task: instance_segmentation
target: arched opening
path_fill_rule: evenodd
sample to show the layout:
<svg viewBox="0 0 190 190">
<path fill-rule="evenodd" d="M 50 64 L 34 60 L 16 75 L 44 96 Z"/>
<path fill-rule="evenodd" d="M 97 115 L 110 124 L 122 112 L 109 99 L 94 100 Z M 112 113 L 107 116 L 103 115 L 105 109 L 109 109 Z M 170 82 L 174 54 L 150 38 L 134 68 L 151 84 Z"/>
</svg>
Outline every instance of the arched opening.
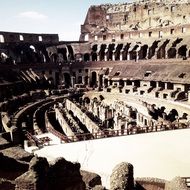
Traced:
<svg viewBox="0 0 190 190">
<path fill-rule="evenodd" d="M 139 53 L 139 59 L 146 59 L 147 57 L 148 45 L 143 45 L 140 50 Z"/>
<path fill-rule="evenodd" d="M 57 51 L 59 55 L 59 53 L 62 54 L 63 60 L 63 61 L 67 61 L 67 51 L 66 47 L 62 48 L 58 48 L 58 50 Z"/>
<path fill-rule="evenodd" d="M 90 57 L 89 53 L 85 53 L 84 56 L 84 60 L 85 62 L 90 61 Z"/>
<path fill-rule="evenodd" d="M 0 43 L 4 43 L 5 42 L 4 37 L 3 35 L 0 35 Z"/>
<path fill-rule="evenodd" d="M 94 88 L 97 87 L 97 73 L 96 72 L 92 72 L 91 75 L 91 81 L 90 86 Z"/>
<path fill-rule="evenodd" d="M 85 103 L 88 104 L 90 103 L 90 101 L 89 97 L 85 97 L 84 100 Z"/>
<path fill-rule="evenodd" d="M 154 81 L 150 81 L 150 86 L 154 88 L 156 87 L 156 82 Z"/>
<path fill-rule="evenodd" d="M 130 46 L 130 43 L 126 43 L 128 44 L 124 47 L 123 55 L 121 56 L 123 56 L 123 60 L 127 60 L 128 51 Z"/>
<path fill-rule="evenodd" d="M 68 54 L 69 52 L 68 56 L 68 60 L 71 60 L 69 61 L 74 60 L 74 53 L 73 49 L 71 45 L 69 45 L 67 46 L 68 50 Z"/>
<path fill-rule="evenodd" d="M 99 87 L 102 88 L 103 86 L 103 75 L 101 75 L 103 74 L 99 75 Z"/>
<path fill-rule="evenodd" d="M 108 86 L 108 79 L 106 77 L 104 80 L 104 87 L 107 88 Z"/>
<path fill-rule="evenodd" d="M 102 44 L 99 52 L 100 60 L 101 61 L 103 61 L 105 57 L 105 54 L 106 44 Z"/>
<path fill-rule="evenodd" d="M 166 57 L 166 49 L 165 51 L 166 46 L 169 42 L 170 40 L 167 39 L 160 47 L 157 52 L 157 59 L 167 58 Z"/>
<path fill-rule="evenodd" d="M 130 52 L 129 51 L 130 55 L 130 60 L 136 60 L 137 58 L 137 51 L 136 51 L 139 46 L 137 45 L 136 44 Z"/>
<path fill-rule="evenodd" d="M 71 78 L 69 73 L 64 73 L 64 77 L 65 87 L 68 88 L 71 86 Z"/>
<path fill-rule="evenodd" d="M 126 85 L 132 85 L 132 81 L 128 80 L 126 81 Z"/>
<path fill-rule="evenodd" d="M 91 55 L 92 61 L 97 61 L 97 44 L 96 44 L 92 46 L 92 50 Z"/>
<path fill-rule="evenodd" d="M 97 53 L 96 52 L 92 52 L 91 54 L 92 58 L 92 61 L 97 61 Z"/>
<path fill-rule="evenodd" d="M 120 60 L 120 54 L 122 47 L 123 49 L 123 44 L 118 44 L 117 48 L 116 46 L 115 56 L 115 60 Z"/>
<path fill-rule="evenodd" d="M 168 58 L 176 58 L 176 51 L 177 53 L 176 48 L 173 47 L 169 49 L 167 53 L 168 53 Z"/>
<path fill-rule="evenodd" d="M 185 45 L 181 46 L 178 50 L 178 57 L 180 58 L 184 58 L 184 60 L 187 56 L 187 45 Z"/>
<path fill-rule="evenodd" d="M 155 55 L 155 51 L 158 46 L 158 43 L 161 41 L 154 41 L 151 47 L 149 48 L 148 57 L 150 59 Z"/>
<path fill-rule="evenodd" d="M 108 49 L 107 55 L 107 59 L 108 61 L 113 60 L 113 52 L 115 48 L 115 44 L 109 44 Z"/>
<path fill-rule="evenodd" d="M 119 82 L 119 87 L 123 88 L 124 87 L 124 83 L 123 79 L 120 79 Z"/>
<path fill-rule="evenodd" d="M 81 84 L 82 82 L 82 76 L 78 76 L 78 84 Z"/>
<path fill-rule="evenodd" d="M 86 86 L 87 84 L 88 86 L 88 76 L 85 76 L 84 81 Z"/>
</svg>

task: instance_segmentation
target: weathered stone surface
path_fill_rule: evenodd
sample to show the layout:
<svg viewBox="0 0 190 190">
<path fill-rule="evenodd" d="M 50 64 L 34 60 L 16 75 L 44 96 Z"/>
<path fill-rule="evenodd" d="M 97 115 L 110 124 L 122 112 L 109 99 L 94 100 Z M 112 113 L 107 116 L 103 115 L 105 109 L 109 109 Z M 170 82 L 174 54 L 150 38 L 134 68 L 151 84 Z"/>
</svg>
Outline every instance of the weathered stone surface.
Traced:
<svg viewBox="0 0 190 190">
<path fill-rule="evenodd" d="M 81 171 L 80 173 L 81 173 L 83 181 L 84 181 L 87 187 L 92 187 L 90 188 L 97 186 L 97 185 L 101 185 L 102 184 L 101 179 L 101 177 L 97 174 L 85 171 Z"/>
<path fill-rule="evenodd" d="M 15 190 L 15 185 L 14 181 L 7 180 L 2 178 L 0 178 L 0 189 L 5 190 Z"/>
<path fill-rule="evenodd" d="M 33 155 L 27 152 L 21 147 L 16 146 L 18 147 L 13 147 L 7 148 L 3 150 L 0 151 L 1 152 L 6 156 L 16 159 L 16 160 L 27 161 L 27 162 L 31 160 L 33 156 Z"/>
<path fill-rule="evenodd" d="M 135 179 L 136 185 L 135 185 L 137 190 L 143 189 L 150 190 L 164 190 L 165 188 L 165 186 L 166 180 L 156 178 L 152 178 L 146 177 L 148 178 L 137 178 Z"/>
<path fill-rule="evenodd" d="M 10 147 L 11 145 L 8 141 L 1 136 L 0 137 L 0 150 Z"/>
<path fill-rule="evenodd" d="M 100 185 L 96 185 L 96 186 L 91 189 L 93 190 L 106 190 L 106 188 Z"/>
<path fill-rule="evenodd" d="M 36 157 L 35 157 L 30 161 L 29 171 L 28 171 L 19 177 L 15 180 L 16 182 L 16 190 L 25 190 L 23 189 L 32 190 L 37 190 L 48 189 L 48 182 L 47 177 L 49 166 L 49 165 L 46 158 Z"/>
<path fill-rule="evenodd" d="M 6 156 L 4 156 L 1 152 L 0 155 L 0 177 L 7 179 L 13 180 L 28 170 L 28 164 L 24 162 L 18 161 L 12 158 L 10 158 Z"/>
<path fill-rule="evenodd" d="M 133 170 L 133 165 L 129 163 L 123 162 L 119 164 L 113 169 L 110 179 L 110 189 L 113 190 L 130 190 L 134 189 L 134 185 Z"/>
<path fill-rule="evenodd" d="M 49 173 L 49 180 L 48 178 L 49 184 L 49 189 L 52 190 L 63 190 L 61 189 L 68 190 L 70 189 L 75 190 L 81 190 L 85 189 L 85 184 L 82 179 L 82 177 L 80 173 L 80 164 L 78 163 L 74 163 L 67 161 L 63 158 L 58 158 L 53 165 L 50 166 Z"/>
<path fill-rule="evenodd" d="M 185 181 L 180 177 L 175 177 L 174 179 L 169 182 L 166 183 L 165 190 L 188 190 L 189 189 L 186 185 Z"/>
</svg>

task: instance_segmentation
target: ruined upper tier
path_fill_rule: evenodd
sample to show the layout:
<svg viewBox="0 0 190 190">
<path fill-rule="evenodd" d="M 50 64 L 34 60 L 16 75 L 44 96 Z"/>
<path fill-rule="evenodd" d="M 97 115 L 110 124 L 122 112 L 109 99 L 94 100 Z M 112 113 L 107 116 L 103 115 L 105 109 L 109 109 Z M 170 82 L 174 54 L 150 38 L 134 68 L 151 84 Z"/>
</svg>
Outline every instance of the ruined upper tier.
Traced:
<svg viewBox="0 0 190 190">
<path fill-rule="evenodd" d="M 170 35 L 180 35 L 186 33 L 186 28 L 190 27 L 190 11 L 190 1 L 188 0 L 171 1 L 167 0 L 154 0 L 150 1 L 143 0 L 145 1 L 137 1 L 133 3 L 107 4 L 95 6 L 91 6 L 89 9 L 84 23 L 81 27 L 81 33 L 80 40 L 83 41 L 114 41 L 123 40 L 129 38 L 140 38 L 153 37 L 157 38 L 166 37 Z"/>
</svg>

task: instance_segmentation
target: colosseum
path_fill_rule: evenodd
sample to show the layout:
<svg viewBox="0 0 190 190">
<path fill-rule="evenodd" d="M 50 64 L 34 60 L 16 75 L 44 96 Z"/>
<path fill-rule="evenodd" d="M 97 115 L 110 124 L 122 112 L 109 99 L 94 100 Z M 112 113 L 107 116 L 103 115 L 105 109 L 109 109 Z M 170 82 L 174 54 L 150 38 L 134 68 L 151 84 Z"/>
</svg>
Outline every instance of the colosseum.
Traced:
<svg viewBox="0 0 190 190">
<path fill-rule="evenodd" d="M 6 32 L 0 31 L 0 156 L 0 189 L 31 190 L 72 189 L 76 190 L 91 189 L 113 189 L 180 190 L 187 190 L 190 184 L 190 80 L 190 0 L 144 0 L 131 3 L 103 4 L 89 7 L 84 23 L 81 26 L 81 33 L 78 41 L 59 41 L 59 34 L 41 34 Z M 133 163 L 135 179 L 130 187 L 121 187 L 122 181 L 118 182 L 119 186 L 113 180 L 118 171 L 123 172 L 125 164 L 118 166 L 117 172 L 112 171 L 116 165 L 125 162 Z M 89 183 L 89 178 L 94 178 Z M 128 170 L 132 166 L 128 164 Z"/>
</svg>

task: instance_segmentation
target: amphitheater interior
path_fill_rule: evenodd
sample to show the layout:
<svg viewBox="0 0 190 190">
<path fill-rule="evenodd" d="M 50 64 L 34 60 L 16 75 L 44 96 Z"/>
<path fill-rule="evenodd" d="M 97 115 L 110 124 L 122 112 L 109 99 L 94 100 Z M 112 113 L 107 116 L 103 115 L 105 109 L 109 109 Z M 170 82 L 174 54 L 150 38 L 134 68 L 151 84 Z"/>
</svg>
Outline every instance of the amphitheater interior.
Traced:
<svg viewBox="0 0 190 190">
<path fill-rule="evenodd" d="M 0 185 L 4 189 L 14 189 L 18 190 L 31 189 L 51 189 L 53 183 L 43 187 L 45 173 L 48 166 L 50 172 L 55 172 L 57 166 L 49 166 L 43 158 L 34 158 L 35 152 L 49 146 L 71 144 L 110 139 L 115 139 L 132 136 L 137 139 L 142 135 L 157 134 L 172 133 L 174 130 L 188 132 L 190 125 L 190 5 L 189 0 L 144 0 L 131 3 L 106 4 L 91 6 L 88 10 L 85 20 L 81 27 L 81 33 L 78 41 L 59 41 L 58 34 L 41 34 L 6 32 L 0 31 L 0 149 L 3 165 L 13 165 L 10 171 L 5 167 L 0 169 Z M 139 189 L 170 190 L 188 189 L 190 175 L 178 178 L 171 182 L 150 178 L 137 179 L 130 187 L 115 187 L 110 185 L 110 189 Z M 74 181 L 79 184 L 72 189 L 107 189 L 98 182 L 96 187 L 91 188 L 78 181 L 78 177 L 73 168 L 81 168 L 77 165 L 72 166 L 68 162 L 69 173 L 75 173 Z M 32 166 L 33 162 L 40 163 L 42 171 L 38 176 L 40 180 L 32 181 L 34 173 L 39 170 Z M 56 189 L 69 189 L 71 182 L 64 185 L 59 181 L 63 186 Z M 188 147 L 189 141 L 185 141 L 185 145 L 178 138 L 175 142 Z M 186 154 L 190 155 L 189 148 L 184 150 Z M 59 165 L 64 163 L 67 161 L 60 161 Z M 33 170 L 31 180 L 29 177 Z M 23 184 L 20 180 L 26 180 Z M 178 186 L 182 184 L 183 188 Z"/>
</svg>

